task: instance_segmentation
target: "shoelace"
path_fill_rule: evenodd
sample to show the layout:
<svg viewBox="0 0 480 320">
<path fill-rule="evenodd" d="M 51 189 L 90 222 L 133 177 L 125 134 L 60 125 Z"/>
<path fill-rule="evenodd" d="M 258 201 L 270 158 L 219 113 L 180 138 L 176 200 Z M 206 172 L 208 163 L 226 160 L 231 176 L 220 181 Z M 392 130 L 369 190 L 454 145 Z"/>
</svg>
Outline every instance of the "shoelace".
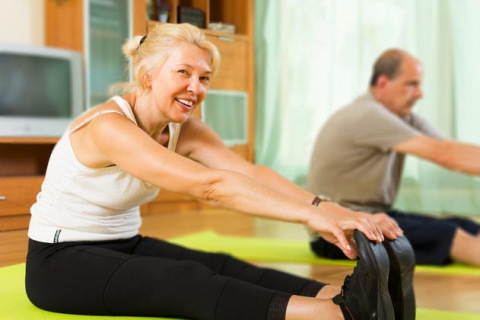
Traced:
<svg viewBox="0 0 480 320">
<path fill-rule="evenodd" d="M 350 284 L 351 276 L 352 275 L 347 275 L 341 289 L 342 291 L 342 296 L 345 296 L 346 292 L 348 292 Z"/>
<path fill-rule="evenodd" d="M 349 289 L 351 277 L 350 275 L 347 275 L 341 288 L 341 293 L 337 295 L 333 298 L 334 303 L 338 305 L 343 304 L 344 304 L 345 300 L 345 296 Z"/>
</svg>

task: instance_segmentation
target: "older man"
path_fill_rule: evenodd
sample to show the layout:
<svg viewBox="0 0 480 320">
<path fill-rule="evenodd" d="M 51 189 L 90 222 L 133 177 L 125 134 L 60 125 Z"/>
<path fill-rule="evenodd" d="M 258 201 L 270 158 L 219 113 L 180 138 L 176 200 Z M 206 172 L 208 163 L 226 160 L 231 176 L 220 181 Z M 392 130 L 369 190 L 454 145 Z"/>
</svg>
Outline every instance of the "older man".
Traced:
<svg viewBox="0 0 480 320">
<path fill-rule="evenodd" d="M 391 216 L 400 226 L 411 243 L 415 253 L 417 263 L 441 265 L 454 261 L 480 266 L 480 225 L 470 220 L 460 218 L 442 219 L 424 216 L 418 214 L 401 212 L 392 208 L 398 190 L 405 155 L 412 155 L 435 163 L 449 169 L 480 176 L 480 147 L 453 141 L 449 139 L 412 111 L 416 101 L 423 96 L 422 85 L 424 71 L 421 63 L 409 53 L 398 49 L 390 49 L 383 53 L 377 60 L 374 66 L 369 91 L 335 113 L 325 124 L 318 136 L 312 155 L 307 187 L 313 193 L 325 195 L 345 206 L 358 210 L 371 212 L 378 218 L 385 214 Z M 311 243 L 312 250 L 322 256 L 332 258 L 344 258 L 343 253 L 336 248 L 315 236 Z"/>
</svg>

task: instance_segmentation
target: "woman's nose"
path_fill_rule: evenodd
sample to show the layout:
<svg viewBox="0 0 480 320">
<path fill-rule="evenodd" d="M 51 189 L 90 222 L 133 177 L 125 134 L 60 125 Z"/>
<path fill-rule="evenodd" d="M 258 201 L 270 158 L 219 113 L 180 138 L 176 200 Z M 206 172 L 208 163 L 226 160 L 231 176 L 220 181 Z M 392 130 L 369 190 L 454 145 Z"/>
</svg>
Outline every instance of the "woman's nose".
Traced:
<svg viewBox="0 0 480 320">
<path fill-rule="evenodd" d="M 189 82 L 189 84 L 187 89 L 192 92 L 196 94 L 199 94 L 201 90 L 201 84 L 199 80 L 195 78 L 192 77 Z"/>
</svg>

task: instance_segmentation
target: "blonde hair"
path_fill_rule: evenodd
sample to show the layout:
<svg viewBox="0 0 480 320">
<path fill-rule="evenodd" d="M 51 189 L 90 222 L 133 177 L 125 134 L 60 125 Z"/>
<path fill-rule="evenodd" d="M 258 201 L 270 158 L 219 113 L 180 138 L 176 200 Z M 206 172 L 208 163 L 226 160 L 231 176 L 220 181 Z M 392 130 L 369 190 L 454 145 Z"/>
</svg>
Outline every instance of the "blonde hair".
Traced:
<svg viewBox="0 0 480 320">
<path fill-rule="evenodd" d="M 158 24 L 146 37 L 136 36 L 126 41 L 122 48 L 124 55 L 128 58 L 132 58 L 132 67 L 133 81 L 125 86 L 123 84 L 124 89 L 131 90 L 137 89 L 142 92 L 146 89 L 143 82 L 146 73 L 150 72 L 162 64 L 169 56 L 171 49 L 175 48 L 178 44 L 184 42 L 193 44 L 207 51 L 210 57 L 210 66 L 213 76 L 218 69 L 220 62 L 220 55 L 215 45 L 209 41 L 201 30 L 190 24 L 182 23 L 180 24 Z"/>
</svg>

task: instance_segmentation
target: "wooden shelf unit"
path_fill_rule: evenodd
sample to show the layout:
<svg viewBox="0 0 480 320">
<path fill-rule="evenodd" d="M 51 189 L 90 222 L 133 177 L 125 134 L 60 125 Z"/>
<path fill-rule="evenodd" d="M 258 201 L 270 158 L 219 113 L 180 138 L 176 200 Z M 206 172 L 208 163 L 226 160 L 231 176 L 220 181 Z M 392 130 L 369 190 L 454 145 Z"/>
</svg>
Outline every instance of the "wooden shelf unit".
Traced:
<svg viewBox="0 0 480 320">
<path fill-rule="evenodd" d="M 34 202 L 42 184 L 51 152 L 59 138 L 13 137 L 0 137 L 0 231 L 8 230 L 25 229 L 28 225 L 30 214 L 30 207 Z"/>
<path fill-rule="evenodd" d="M 178 6 L 193 7 L 204 11 L 206 29 L 203 29 L 208 39 L 217 46 L 221 55 L 221 62 L 220 69 L 211 82 L 210 90 L 242 91 L 248 93 L 248 140 L 246 144 L 239 144 L 231 147 L 235 152 L 250 162 L 254 162 L 254 130 L 255 118 L 254 95 L 254 23 L 253 0 L 168 0 L 169 8 L 169 23 L 178 23 L 177 14 Z M 206 206 L 188 196 L 181 195 L 162 190 L 156 198 L 142 207 L 142 212 L 148 214 L 175 210 L 201 208 Z M 210 22 L 221 22 L 235 25 L 236 33 L 232 34 L 209 30 L 208 27 Z M 146 32 L 152 30 L 160 21 L 146 20 Z M 198 109 L 197 116 L 201 116 Z"/>
</svg>

